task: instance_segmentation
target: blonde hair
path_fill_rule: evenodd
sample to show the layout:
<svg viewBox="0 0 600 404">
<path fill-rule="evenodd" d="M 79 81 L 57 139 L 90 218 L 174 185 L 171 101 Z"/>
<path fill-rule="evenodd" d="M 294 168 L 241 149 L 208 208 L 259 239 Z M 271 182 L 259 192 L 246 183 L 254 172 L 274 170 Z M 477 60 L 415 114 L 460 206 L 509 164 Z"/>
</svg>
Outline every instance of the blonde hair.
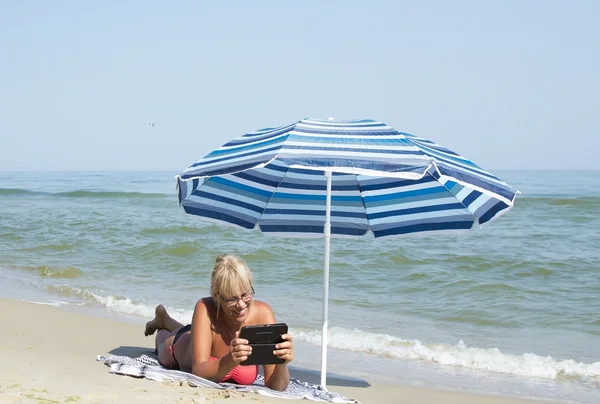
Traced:
<svg viewBox="0 0 600 404">
<path fill-rule="evenodd" d="M 211 277 L 211 295 L 217 307 L 217 319 L 221 307 L 224 303 L 223 296 L 227 297 L 238 296 L 246 292 L 252 288 L 253 280 L 252 273 L 242 259 L 234 255 L 225 254 L 217 256 L 213 269 Z"/>
</svg>

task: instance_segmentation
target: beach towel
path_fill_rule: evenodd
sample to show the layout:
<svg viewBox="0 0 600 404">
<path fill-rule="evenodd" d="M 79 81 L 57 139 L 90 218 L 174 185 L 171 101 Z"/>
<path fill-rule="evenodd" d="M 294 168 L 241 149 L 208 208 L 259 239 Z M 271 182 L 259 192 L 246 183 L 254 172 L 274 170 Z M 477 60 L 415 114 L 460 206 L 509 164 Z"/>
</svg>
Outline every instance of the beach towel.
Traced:
<svg viewBox="0 0 600 404">
<path fill-rule="evenodd" d="M 357 399 L 349 399 L 338 393 L 327 391 L 318 386 L 291 378 L 288 388 L 282 392 L 273 390 L 264 386 L 264 377 L 259 375 L 253 385 L 239 385 L 231 383 L 216 383 L 189 373 L 176 370 L 167 369 L 161 366 L 156 359 L 143 354 L 139 358 L 112 355 L 108 356 L 101 355 L 97 356 L 97 360 L 109 366 L 112 373 L 137 377 L 142 377 L 157 381 L 174 381 L 183 382 L 194 387 L 203 387 L 219 389 L 228 389 L 243 392 L 251 392 L 274 397 L 289 399 L 306 399 L 315 401 L 339 403 L 358 403 Z"/>
</svg>

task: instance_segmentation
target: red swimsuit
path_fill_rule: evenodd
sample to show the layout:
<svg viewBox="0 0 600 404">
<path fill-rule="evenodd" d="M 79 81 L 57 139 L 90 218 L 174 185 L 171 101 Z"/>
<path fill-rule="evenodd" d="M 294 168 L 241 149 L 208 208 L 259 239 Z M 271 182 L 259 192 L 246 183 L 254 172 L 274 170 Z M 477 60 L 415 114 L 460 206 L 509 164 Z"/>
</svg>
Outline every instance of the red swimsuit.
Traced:
<svg viewBox="0 0 600 404">
<path fill-rule="evenodd" d="M 254 365 L 246 366 L 237 365 L 218 382 L 231 382 L 242 385 L 250 385 L 255 381 L 258 374 L 258 365 Z M 218 358 L 210 357 L 211 361 L 218 360 Z"/>
</svg>

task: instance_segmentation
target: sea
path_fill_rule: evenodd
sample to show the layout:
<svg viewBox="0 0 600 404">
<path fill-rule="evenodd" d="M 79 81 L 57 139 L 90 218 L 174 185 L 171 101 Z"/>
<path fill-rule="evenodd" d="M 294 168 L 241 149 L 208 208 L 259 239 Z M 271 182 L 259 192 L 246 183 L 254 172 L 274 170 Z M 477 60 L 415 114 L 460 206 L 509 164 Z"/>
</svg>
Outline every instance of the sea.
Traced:
<svg viewBox="0 0 600 404">
<path fill-rule="evenodd" d="M 600 403 L 600 171 L 499 171 L 495 174 L 520 192 L 511 211 L 484 227 L 461 234 L 436 234 L 388 239 L 360 238 L 332 238 L 330 259 L 328 372 L 360 378 L 370 382 L 416 386 L 573 403 Z M 281 238 L 205 221 L 187 214 L 177 204 L 175 172 L 20 172 L 0 171 L 0 295 L 140 324 L 140 334 L 158 304 L 164 304 L 174 317 L 184 323 L 190 322 L 195 301 L 209 294 L 210 274 L 216 255 L 228 252 L 243 257 L 255 275 L 256 298 L 272 305 L 278 321 L 287 322 L 296 344 L 294 366 L 320 370 L 324 248 L 323 238 Z"/>
</svg>

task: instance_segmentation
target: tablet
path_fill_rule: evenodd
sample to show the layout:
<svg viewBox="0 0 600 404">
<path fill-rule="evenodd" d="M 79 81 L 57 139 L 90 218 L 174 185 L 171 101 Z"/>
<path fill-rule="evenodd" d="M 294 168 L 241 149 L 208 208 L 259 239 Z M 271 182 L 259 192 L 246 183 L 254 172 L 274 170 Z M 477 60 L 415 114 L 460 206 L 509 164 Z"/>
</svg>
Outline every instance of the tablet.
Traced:
<svg viewBox="0 0 600 404">
<path fill-rule="evenodd" d="M 252 353 L 245 362 L 239 364 L 245 366 L 249 365 L 280 364 L 286 362 L 279 358 L 273 354 L 276 344 L 284 341 L 282 335 L 288 333 L 288 326 L 284 323 L 278 323 L 274 324 L 256 325 L 242 327 L 239 337 L 248 340 L 249 344 L 252 348 Z"/>
</svg>

